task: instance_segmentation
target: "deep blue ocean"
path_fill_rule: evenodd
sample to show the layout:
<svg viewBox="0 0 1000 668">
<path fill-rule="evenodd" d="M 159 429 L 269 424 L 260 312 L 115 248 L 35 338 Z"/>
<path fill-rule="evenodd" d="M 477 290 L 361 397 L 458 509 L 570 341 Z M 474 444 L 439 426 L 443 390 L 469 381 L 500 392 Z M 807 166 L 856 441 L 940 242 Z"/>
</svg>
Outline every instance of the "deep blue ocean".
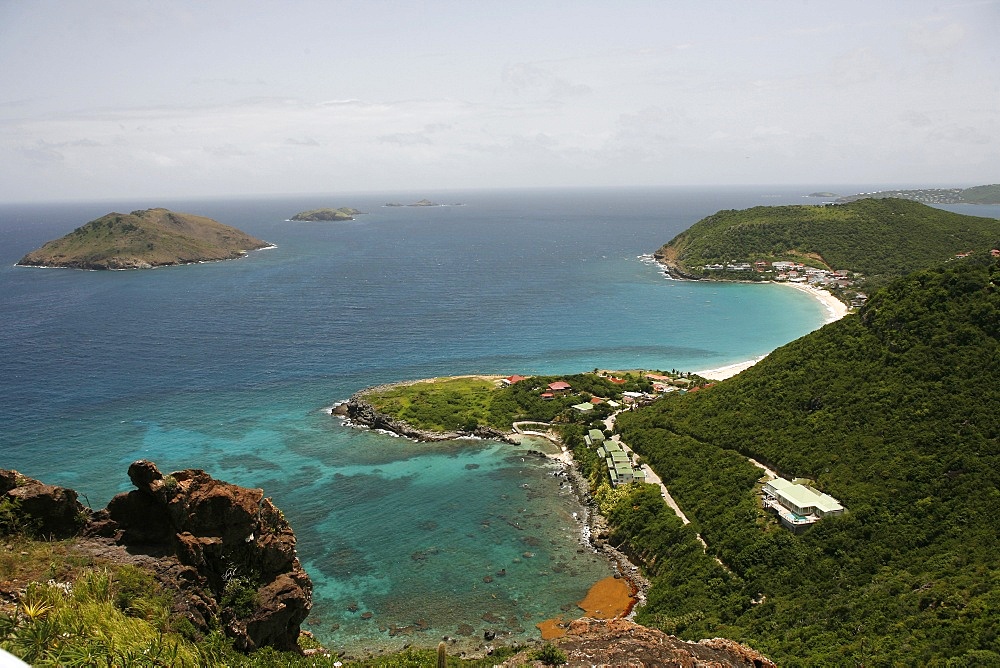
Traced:
<svg viewBox="0 0 1000 668">
<path fill-rule="evenodd" d="M 360 388 L 389 381 L 468 373 L 575 373 L 600 367 L 700 370 L 757 357 L 822 325 L 825 313 L 819 302 L 798 291 L 775 285 L 705 284 L 672 281 L 640 259 L 707 214 L 723 209 L 807 202 L 809 187 L 785 188 L 431 192 L 178 201 L 126 201 L 0 206 L 0 466 L 80 491 L 95 509 L 130 487 L 125 469 L 139 457 L 154 461 L 164 472 L 197 467 L 232 483 L 263 488 L 289 518 L 299 538 L 299 554 L 315 583 L 315 608 L 306 626 L 332 647 L 356 653 L 414 644 L 433 645 L 445 634 L 480 642 L 486 629 L 537 638 L 536 623 L 573 608 L 592 584 L 612 571 L 580 542 L 577 502 L 551 474 L 555 469 L 517 447 L 479 441 L 427 445 L 344 427 L 327 409 Z M 208 216 L 277 245 L 236 261 L 127 272 L 88 272 L 14 267 L 20 256 L 100 215 L 158 206 Z M 350 223 L 304 223 L 285 220 L 300 210 L 348 205 L 370 212 Z M 425 197 L 452 207 L 383 207 L 385 202 L 412 202 Z"/>
</svg>

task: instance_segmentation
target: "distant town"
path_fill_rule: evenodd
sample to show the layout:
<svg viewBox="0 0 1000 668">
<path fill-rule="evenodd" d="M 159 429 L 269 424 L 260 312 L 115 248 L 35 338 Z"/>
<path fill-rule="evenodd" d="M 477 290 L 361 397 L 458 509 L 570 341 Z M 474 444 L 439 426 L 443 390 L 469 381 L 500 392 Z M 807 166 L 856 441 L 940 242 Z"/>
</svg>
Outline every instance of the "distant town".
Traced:
<svg viewBox="0 0 1000 668">
<path fill-rule="evenodd" d="M 863 282 L 863 275 L 849 270 L 831 270 L 818 268 L 791 261 L 758 261 L 753 263 L 747 262 L 732 262 L 711 264 L 702 266 L 704 272 L 727 272 L 764 274 L 762 278 L 779 282 L 801 283 L 828 290 L 855 288 Z M 857 292 L 852 295 L 849 305 L 853 308 L 863 306 L 867 299 L 867 294 Z"/>
</svg>

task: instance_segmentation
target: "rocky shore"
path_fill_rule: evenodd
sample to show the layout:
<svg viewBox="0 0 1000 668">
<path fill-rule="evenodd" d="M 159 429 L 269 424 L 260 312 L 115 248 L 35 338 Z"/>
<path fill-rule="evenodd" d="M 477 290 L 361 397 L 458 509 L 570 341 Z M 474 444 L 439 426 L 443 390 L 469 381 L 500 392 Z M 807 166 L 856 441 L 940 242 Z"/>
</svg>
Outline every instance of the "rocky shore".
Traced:
<svg viewBox="0 0 1000 668">
<path fill-rule="evenodd" d="M 186 619 L 200 634 L 221 627 L 237 649 L 247 652 L 264 647 L 297 652 L 300 627 L 312 607 L 312 583 L 296 556 L 296 537 L 281 512 L 261 490 L 244 488 L 214 479 L 202 470 L 190 469 L 163 475 L 153 463 L 139 459 L 127 471 L 135 490 L 115 496 L 103 510 L 93 511 L 80 504 L 75 490 L 47 485 L 14 471 L 0 470 L 0 501 L 8 501 L 17 508 L 18 522 L 34 527 L 36 535 L 52 539 L 73 539 L 72 550 L 78 554 L 120 564 L 130 564 L 150 570 L 173 600 L 171 614 Z M 247 591 L 254 602 L 250 609 L 236 609 L 226 604 L 225 595 L 237 585 Z M 5 582 L 0 590 L 0 598 L 16 602 L 20 595 L 19 583 Z"/>
<path fill-rule="evenodd" d="M 569 452 L 554 456 L 536 452 L 539 456 L 557 459 L 565 466 L 563 472 L 574 493 L 585 510 L 584 516 L 579 518 L 582 539 L 593 549 L 607 559 L 618 576 L 626 579 L 630 585 L 632 601 L 626 606 L 628 618 L 634 617 L 635 609 L 645 603 L 650 584 L 630 558 L 609 543 L 610 530 L 607 520 L 599 513 L 588 482 L 576 467 Z M 368 394 L 413 382 L 407 381 L 363 389 L 356 393 L 348 400 L 334 406 L 330 413 L 343 419 L 345 424 L 386 431 L 422 442 L 434 442 L 473 437 L 517 444 L 512 435 L 492 428 L 480 426 L 471 432 L 445 432 L 416 429 L 405 422 L 396 420 L 378 411 L 363 398 Z"/>
<path fill-rule="evenodd" d="M 359 426 L 375 430 L 382 430 L 423 442 L 434 442 L 452 440 L 460 438 L 478 438 L 501 441 L 507 443 L 514 443 L 508 434 L 492 428 L 480 425 L 471 431 L 437 431 L 418 429 L 401 420 L 397 420 L 376 410 L 372 404 L 364 399 L 367 394 L 402 385 L 413 384 L 410 382 L 401 382 L 367 388 L 354 394 L 349 400 L 335 405 L 331 410 L 332 415 L 343 418 L 348 426 Z"/>
</svg>

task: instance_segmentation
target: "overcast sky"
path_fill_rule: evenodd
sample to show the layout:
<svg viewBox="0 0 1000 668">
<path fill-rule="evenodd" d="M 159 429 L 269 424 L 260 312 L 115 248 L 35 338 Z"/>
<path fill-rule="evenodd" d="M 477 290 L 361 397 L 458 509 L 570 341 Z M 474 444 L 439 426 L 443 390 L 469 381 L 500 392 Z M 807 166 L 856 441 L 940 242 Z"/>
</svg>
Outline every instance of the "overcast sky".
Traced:
<svg viewBox="0 0 1000 668">
<path fill-rule="evenodd" d="M 856 0 L 444 1 L 58 0 L 0 0 L 0 201 L 460 189 L 484 187 L 863 183 L 956 186 L 1000 182 L 1000 0 Z"/>
</svg>

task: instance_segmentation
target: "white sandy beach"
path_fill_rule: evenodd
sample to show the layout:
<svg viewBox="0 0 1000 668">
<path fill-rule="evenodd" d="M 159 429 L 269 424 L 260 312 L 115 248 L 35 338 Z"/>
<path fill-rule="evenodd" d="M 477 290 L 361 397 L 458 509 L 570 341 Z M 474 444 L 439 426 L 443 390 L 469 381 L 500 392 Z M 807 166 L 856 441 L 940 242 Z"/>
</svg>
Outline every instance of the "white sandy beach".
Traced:
<svg viewBox="0 0 1000 668">
<path fill-rule="evenodd" d="M 788 286 L 810 294 L 821 302 L 827 311 L 825 323 L 832 322 L 844 317 L 848 312 L 848 307 L 828 291 L 807 284 L 786 282 L 779 284 Z M 698 375 L 711 380 L 723 380 L 731 377 L 752 366 L 766 356 L 762 356 L 754 359 L 712 369 L 693 372 Z"/>
</svg>

